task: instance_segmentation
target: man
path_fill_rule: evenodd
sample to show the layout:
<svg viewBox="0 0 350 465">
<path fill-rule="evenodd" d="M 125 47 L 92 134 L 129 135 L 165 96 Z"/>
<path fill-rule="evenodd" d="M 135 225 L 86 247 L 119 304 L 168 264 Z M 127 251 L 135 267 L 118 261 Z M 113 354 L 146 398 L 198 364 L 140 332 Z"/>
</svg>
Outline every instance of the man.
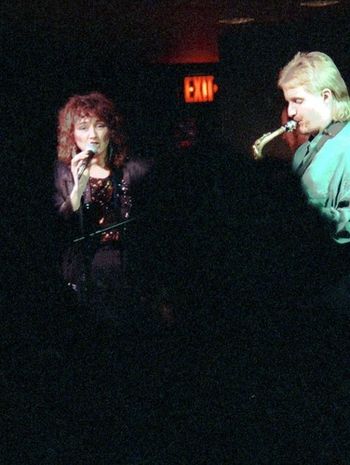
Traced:
<svg viewBox="0 0 350 465">
<path fill-rule="evenodd" d="M 327 306 L 338 299 L 340 307 L 349 307 L 349 276 L 350 264 L 348 246 L 337 247 L 337 244 L 350 244 L 350 100 L 346 85 L 338 69 L 330 57 L 321 52 L 299 53 L 280 71 L 278 83 L 288 104 L 288 117 L 296 121 L 299 133 L 309 138 L 297 149 L 292 162 L 293 171 L 300 177 L 302 187 L 309 205 L 321 214 L 321 218 L 328 227 L 335 242 L 328 247 L 320 249 L 318 255 L 327 255 L 333 257 L 326 267 L 326 275 L 321 287 Z M 314 265 L 313 276 L 306 277 L 309 283 L 315 280 L 320 270 Z M 331 281 L 336 284 L 331 286 Z"/>
<path fill-rule="evenodd" d="M 278 85 L 282 90 L 288 105 L 288 116 L 297 122 L 299 132 L 308 136 L 308 140 L 299 147 L 295 154 L 292 166 L 295 173 L 300 176 L 303 189 L 310 204 L 318 209 L 322 215 L 328 220 L 332 230 L 332 235 L 336 242 L 341 243 L 350 242 L 350 100 L 346 85 L 338 69 L 330 57 L 321 52 L 299 53 L 280 71 Z"/>
</svg>

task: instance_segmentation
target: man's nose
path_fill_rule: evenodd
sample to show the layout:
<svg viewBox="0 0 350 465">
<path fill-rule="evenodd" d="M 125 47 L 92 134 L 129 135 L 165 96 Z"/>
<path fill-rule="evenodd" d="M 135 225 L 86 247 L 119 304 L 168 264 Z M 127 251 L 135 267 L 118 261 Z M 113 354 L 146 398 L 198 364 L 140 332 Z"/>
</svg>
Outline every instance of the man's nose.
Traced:
<svg viewBox="0 0 350 465">
<path fill-rule="evenodd" d="M 288 108 L 288 116 L 289 118 L 293 118 L 295 116 L 296 112 L 295 106 L 293 104 L 289 103 Z"/>
</svg>

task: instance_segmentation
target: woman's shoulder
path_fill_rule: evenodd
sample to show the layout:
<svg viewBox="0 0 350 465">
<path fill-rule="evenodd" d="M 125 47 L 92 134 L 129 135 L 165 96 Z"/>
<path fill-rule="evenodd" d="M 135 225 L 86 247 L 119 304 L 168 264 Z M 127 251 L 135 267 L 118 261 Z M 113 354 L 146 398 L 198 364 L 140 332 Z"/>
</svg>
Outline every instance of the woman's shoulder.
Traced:
<svg viewBox="0 0 350 465">
<path fill-rule="evenodd" d="M 70 166 L 66 163 L 60 160 L 55 160 L 54 165 L 54 172 L 56 177 L 71 177 L 71 173 Z"/>
<path fill-rule="evenodd" d="M 132 158 L 128 160 L 123 169 L 123 175 L 129 179 L 132 183 L 138 182 L 146 178 L 151 172 L 153 168 L 153 161 L 149 159 L 136 158 Z"/>
</svg>

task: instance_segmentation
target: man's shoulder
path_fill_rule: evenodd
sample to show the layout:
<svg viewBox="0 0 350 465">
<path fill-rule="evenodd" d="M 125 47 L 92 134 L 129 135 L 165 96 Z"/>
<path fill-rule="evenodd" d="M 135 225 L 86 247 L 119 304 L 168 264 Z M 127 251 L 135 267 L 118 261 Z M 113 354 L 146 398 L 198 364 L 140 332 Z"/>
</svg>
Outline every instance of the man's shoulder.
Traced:
<svg viewBox="0 0 350 465">
<path fill-rule="evenodd" d="M 335 149 L 340 153 L 346 153 L 344 154 L 350 155 L 350 122 L 347 122 L 341 131 L 333 138 L 329 141 L 329 148 L 333 150 Z"/>
<path fill-rule="evenodd" d="M 341 140 L 348 141 L 349 141 L 350 137 L 350 121 L 347 121 L 342 129 L 335 135 L 334 139 L 335 139 L 338 141 L 343 141 Z"/>
</svg>

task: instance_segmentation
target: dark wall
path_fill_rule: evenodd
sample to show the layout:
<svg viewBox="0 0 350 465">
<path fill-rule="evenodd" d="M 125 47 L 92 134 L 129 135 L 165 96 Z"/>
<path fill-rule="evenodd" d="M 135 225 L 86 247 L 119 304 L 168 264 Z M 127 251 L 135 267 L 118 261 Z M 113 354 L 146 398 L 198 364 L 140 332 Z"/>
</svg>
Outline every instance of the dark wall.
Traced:
<svg viewBox="0 0 350 465">
<path fill-rule="evenodd" d="M 278 225 L 282 211 L 273 200 L 272 182 L 266 169 L 266 198 L 255 187 L 262 184 L 261 172 L 244 160 L 243 165 L 233 163 L 236 154 L 248 155 L 252 142 L 264 132 L 279 126 L 283 102 L 276 85 L 278 69 L 286 63 L 298 49 L 321 49 L 332 56 L 346 79 L 350 74 L 347 52 L 349 23 L 348 18 L 318 22 L 254 25 L 223 32 L 220 43 L 221 60 L 219 65 L 159 66 L 145 64 L 132 43 L 122 46 L 105 37 L 92 35 L 80 37 L 51 27 L 41 28 L 31 25 L 5 24 L 2 33 L 5 84 L 2 89 L 6 120 L 3 131 L 5 156 L 2 160 L 4 176 L 4 188 L 7 193 L 6 214 L 4 219 L 5 237 L 15 258 L 11 269 L 16 278 L 26 275 L 43 277 L 43 273 L 50 272 L 57 266 L 57 232 L 51 200 L 53 163 L 56 156 L 56 113 L 70 95 L 97 89 L 109 95 L 117 104 L 124 116 L 133 148 L 146 156 L 161 157 L 163 148 L 169 144 L 174 124 L 186 118 L 194 118 L 199 124 L 204 141 L 201 148 L 201 157 L 217 158 L 216 162 L 223 175 L 222 218 L 217 218 L 220 228 L 215 232 L 216 244 L 228 237 L 227 247 L 238 250 L 244 238 L 247 248 L 242 255 L 252 289 L 264 266 L 264 239 L 275 247 L 276 243 L 268 221 L 262 236 L 260 219 L 268 217 L 269 206 L 276 208 L 274 220 Z M 182 101 L 182 77 L 192 72 L 217 73 L 219 88 L 218 99 L 213 105 L 185 106 Z M 240 260 L 234 253 L 226 270 L 228 274 L 238 271 Z M 253 260 L 250 259 L 250 242 L 254 244 L 257 235 L 263 238 Z M 236 238 L 230 228 L 226 237 L 227 217 L 238 231 Z M 221 263 L 227 263 L 223 247 Z M 244 171 L 249 169 L 249 183 Z"/>
</svg>

